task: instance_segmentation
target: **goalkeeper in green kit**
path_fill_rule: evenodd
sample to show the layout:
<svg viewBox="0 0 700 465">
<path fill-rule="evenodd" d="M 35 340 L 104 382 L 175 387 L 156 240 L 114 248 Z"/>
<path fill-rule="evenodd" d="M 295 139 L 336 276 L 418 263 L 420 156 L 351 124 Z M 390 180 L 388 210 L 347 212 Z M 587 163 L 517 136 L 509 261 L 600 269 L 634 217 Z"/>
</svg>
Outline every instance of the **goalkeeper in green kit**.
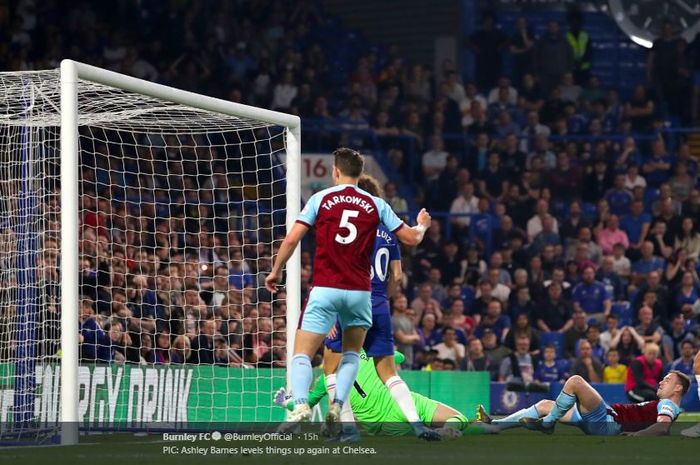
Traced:
<svg viewBox="0 0 700 465">
<path fill-rule="evenodd" d="M 360 355 L 360 365 L 355 385 L 349 396 L 352 411 L 357 422 L 368 434 L 396 436 L 413 434 L 413 428 L 377 374 L 373 361 L 362 351 Z M 455 409 L 417 393 L 411 392 L 421 422 L 436 428 L 441 437 L 458 437 L 462 435 L 469 423 L 467 418 Z M 325 377 L 320 375 L 308 399 L 310 408 L 320 402 L 327 395 Z M 275 395 L 274 401 L 278 406 L 293 410 L 294 402 L 283 386 Z M 397 365 L 403 362 L 404 355 L 395 351 L 395 360 Z"/>
</svg>

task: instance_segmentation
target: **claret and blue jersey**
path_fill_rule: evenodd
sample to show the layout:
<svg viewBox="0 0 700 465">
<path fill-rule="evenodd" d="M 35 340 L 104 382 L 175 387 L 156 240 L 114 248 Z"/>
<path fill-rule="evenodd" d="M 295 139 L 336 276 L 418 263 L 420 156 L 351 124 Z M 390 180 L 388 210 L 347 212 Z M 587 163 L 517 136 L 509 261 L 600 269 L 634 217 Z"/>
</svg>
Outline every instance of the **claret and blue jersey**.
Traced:
<svg viewBox="0 0 700 465">
<path fill-rule="evenodd" d="M 383 199 L 375 197 L 354 185 L 344 184 L 325 189 L 313 195 L 299 215 L 297 222 L 316 229 L 316 244 L 313 285 L 306 308 L 302 316 L 301 329 L 321 334 L 326 334 L 338 318 L 343 329 L 350 326 L 371 327 L 373 323 L 370 296 L 372 273 L 384 282 L 388 276 L 388 260 L 384 269 L 383 262 L 375 260 L 372 264 L 372 253 L 378 240 L 378 229 L 381 224 L 386 228 L 384 241 L 396 243 L 396 238 L 388 234 L 398 231 L 404 224 Z M 397 252 L 380 251 L 382 261 L 387 252 L 391 255 Z M 380 263 L 380 267 L 374 268 L 374 263 Z"/>
</svg>

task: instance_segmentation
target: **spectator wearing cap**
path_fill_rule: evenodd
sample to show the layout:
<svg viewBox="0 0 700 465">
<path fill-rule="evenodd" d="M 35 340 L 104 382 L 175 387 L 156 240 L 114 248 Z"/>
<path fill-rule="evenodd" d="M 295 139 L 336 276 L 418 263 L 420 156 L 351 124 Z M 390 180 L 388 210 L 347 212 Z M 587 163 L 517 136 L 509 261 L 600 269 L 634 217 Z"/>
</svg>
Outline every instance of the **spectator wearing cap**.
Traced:
<svg viewBox="0 0 700 465">
<path fill-rule="evenodd" d="M 591 266 L 586 266 L 583 271 L 582 281 L 574 287 L 572 294 L 572 298 L 575 311 L 582 311 L 586 313 L 589 318 L 596 318 L 601 320 L 609 314 L 611 309 L 611 296 L 608 292 L 604 284 L 595 280 L 595 269 Z"/>
</svg>

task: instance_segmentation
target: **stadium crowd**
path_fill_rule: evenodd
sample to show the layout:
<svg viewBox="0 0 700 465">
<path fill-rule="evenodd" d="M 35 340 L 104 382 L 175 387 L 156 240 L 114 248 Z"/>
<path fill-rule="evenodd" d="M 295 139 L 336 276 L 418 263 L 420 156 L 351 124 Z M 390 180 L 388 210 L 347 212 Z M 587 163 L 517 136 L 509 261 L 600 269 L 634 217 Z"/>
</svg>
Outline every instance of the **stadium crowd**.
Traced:
<svg viewBox="0 0 700 465">
<path fill-rule="evenodd" d="M 700 250 L 698 162 L 685 141 L 672 146 L 660 131 L 673 104 L 656 86 L 607 90 L 590 70 L 590 57 L 573 49 L 567 34 L 582 25 L 550 22 L 544 35 L 535 38 L 523 17 L 509 38 L 489 15 L 469 43 L 477 58 L 477 82 L 465 82 L 450 61 L 438 70 L 404 61 L 396 48 L 365 50 L 339 85 L 327 46 L 317 32 L 327 20 L 311 2 L 147 2 L 132 10 L 125 1 L 91 4 L 63 10 L 57 1 L 36 2 L 20 0 L 0 8 L 0 67 L 13 70 L 52 68 L 65 56 L 139 77 L 245 103 L 293 113 L 336 136 L 325 139 L 331 150 L 338 142 L 363 148 L 368 133 L 377 138 L 394 172 L 384 190 L 395 211 L 406 212 L 412 204 L 451 214 L 434 221 L 421 246 L 404 256 L 405 277 L 401 293 L 391 298 L 396 345 L 407 356 L 403 367 L 428 370 L 489 370 L 494 380 L 533 384 L 557 381 L 577 373 L 589 381 L 625 382 L 628 366 L 635 374 L 629 388 L 649 397 L 644 360 L 659 373 L 671 367 L 691 374 L 693 355 L 700 344 L 698 257 Z M 202 197 L 186 198 L 180 208 L 164 217 L 145 203 L 139 206 L 110 200 L 109 194 L 87 181 L 81 195 L 81 359 L 143 363 L 206 363 L 230 366 L 285 366 L 285 294 L 270 298 L 262 284 L 279 231 L 253 241 L 236 231 L 216 227 L 217 210 Z M 57 331 L 58 238 L 46 234 L 39 265 L 46 295 L 43 341 Z M 679 76 L 695 62 L 687 55 L 650 63 L 650 76 Z M 208 173 L 192 161 L 195 170 L 170 175 L 188 189 L 203 189 L 207 181 L 187 173 Z M 302 256 L 302 289 L 305 296 L 310 286 L 313 244 L 309 241 Z M 505 73 L 495 59 L 508 53 L 516 58 L 511 76 Z M 110 31 L 108 14 L 133 28 L 124 34 Z M 69 35 L 52 26 L 65 19 L 74 26 Z M 401 197 L 407 185 L 415 186 L 415 198 Z M 665 41 L 657 43 L 654 51 L 667 50 Z M 46 211 L 56 211 L 57 203 L 50 201 Z"/>
</svg>

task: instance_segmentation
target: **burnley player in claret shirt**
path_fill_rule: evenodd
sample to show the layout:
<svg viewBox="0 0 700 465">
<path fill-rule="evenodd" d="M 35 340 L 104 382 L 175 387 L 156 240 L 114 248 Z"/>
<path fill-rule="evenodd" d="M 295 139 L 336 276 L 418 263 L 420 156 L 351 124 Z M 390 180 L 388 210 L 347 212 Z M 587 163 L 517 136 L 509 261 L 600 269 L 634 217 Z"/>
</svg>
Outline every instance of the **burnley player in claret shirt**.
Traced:
<svg viewBox="0 0 700 465">
<path fill-rule="evenodd" d="M 315 354 L 333 325 L 339 320 L 343 332 L 342 357 L 336 372 L 336 386 L 335 397 L 326 417 L 329 433 L 339 434 L 340 411 L 356 378 L 359 365 L 359 355 L 367 330 L 372 324 L 370 262 L 378 226 L 382 224 L 404 244 L 414 246 L 419 244 L 431 222 L 430 215 L 423 209 L 417 216 L 417 226 L 407 227 L 384 200 L 373 196 L 357 187 L 358 180 L 363 171 L 364 160 L 357 151 L 340 147 L 334 153 L 333 177 L 335 186 L 316 193 L 309 200 L 281 245 L 271 272 L 266 279 L 266 287 L 271 292 L 276 292 L 282 269 L 307 231 L 314 226 L 316 231 L 316 249 L 313 285 L 295 337 L 294 355 L 290 363 L 292 391 L 296 406 L 283 429 L 311 418 L 311 411 L 308 404 L 308 395 L 313 376 L 311 357 Z"/>
</svg>

